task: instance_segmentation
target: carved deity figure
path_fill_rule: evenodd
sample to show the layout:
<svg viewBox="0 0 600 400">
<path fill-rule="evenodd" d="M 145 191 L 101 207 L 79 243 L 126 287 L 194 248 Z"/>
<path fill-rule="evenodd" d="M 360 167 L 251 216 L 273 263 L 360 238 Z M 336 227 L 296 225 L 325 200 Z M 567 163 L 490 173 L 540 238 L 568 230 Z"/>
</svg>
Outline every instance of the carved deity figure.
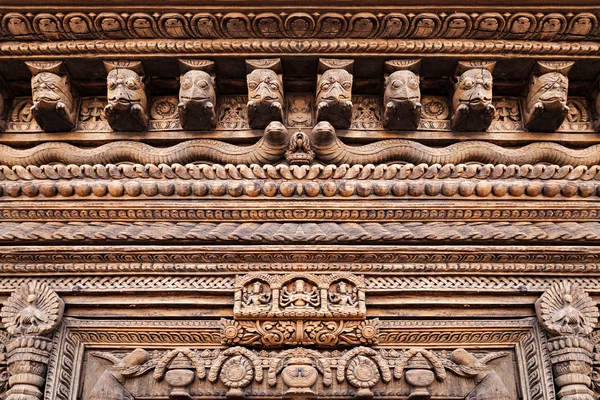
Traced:
<svg viewBox="0 0 600 400">
<path fill-rule="evenodd" d="M 550 316 L 550 321 L 557 326 L 564 328 L 567 331 L 579 332 L 584 330 L 584 318 L 578 309 L 573 306 L 573 298 L 571 294 L 565 293 L 563 296 L 563 307 L 554 311 Z"/>
<path fill-rule="evenodd" d="M 384 124 L 388 129 L 397 130 L 413 130 L 418 127 L 421 116 L 421 96 L 419 84 L 419 77 L 414 72 L 407 70 L 401 70 L 393 73 L 386 78 L 385 83 L 384 102 L 385 106 L 384 119 Z"/>
<path fill-rule="evenodd" d="M 215 128 L 217 121 L 217 117 L 215 108 L 216 102 L 215 84 L 214 79 L 206 72 L 198 70 L 190 70 L 181 77 L 178 108 L 181 124 L 184 129 L 193 130 L 203 130 Z"/>
<path fill-rule="evenodd" d="M 37 307 L 37 295 L 33 294 L 29 294 L 27 297 L 27 306 L 20 311 L 16 317 L 15 321 L 20 327 L 21 332 L 25 334 L 33 333 L 39 331 L 39 325 L 48 323 L 49 319 L 45 313 Z"/>
<path fill-rule="evenodd" d="M 317 91 L 316 95 L 317 111 L 316 115 L 318 121 L 327 121 L 331 123 L 334 128 L 347 128 L 351 125 L 352 109 L 352 91 L 353 77 L 351 73 L 343 69 L 329 69 L 322 74 L 317 84 Z"/>
<path fill-rule="evenodd" d="M 280 303 L 281 307 L 299 308 L 303 309 L 308 308 L 317 308 L 320 303 L 320 298 L 318 290 L 316 287 L 309 291 L 304 280 L 299 279 L 294 282 L 293 289 L 289 290 L 287 287 L 283 287 L 281 294 L 281 299 Z"/>
<path fill-rule="evenodd" d="M 297 96 L 297 97 L 288 98 L 287 117 L 287 126 L 292 127 L 310 127 L 312 124 L 312 99 Z"/>
<path fill-rule="evenodd" d="M 533 76 L 531 79 L 524 112 L 524 120 L 525 126 L 529 131 L 550 132 L 556 131 L 563 122 L 569 112 L 569 107 L 567 106 L 568 78 L 564 75 L 558 72 L 551 72 L 538 76 Z"/>
<path fill-rule="evenodd" d="M 31 108 L 31 112 L 40 127 L 46 132 L 69 131 L 75 126 L 75 104 L 68 76 L 62 76 L 49 72 L 41 72 L 33 76 L 31 81 L 33 106 Z"/>
<path fill-rule="evenodd" d="M 263 308 L 270 305 L 271 297 L 271 293 L 264 290 L 263 283 L 256 281 L 253 284 L 251 289 L 243 288 L 242 291 L 242 302 L 245 307 Z"/>
<path fill-rule="evenodd" d="M 148 127 L 148 102 L 144 83 L 142 77 L 135 72 L 125 68 L 116 68 L 109 72 L 107 79 L 108 93 L 107 91 L 108 104 L 105 108 L 105 115 L 111 127 L 116 131 L 145 131 Z"/>
<path fill-rule="evenodd" d="M 275 71 L 268 69 L 259 69 L 254 70 L 247 75 L 248 95 L 248 115 L 250 127 L 260 129 L 265 128 L 271 121 L 283 121 L 283 109 L 284 99 L 283 84 L 281 78 Z"/>
<path fill-rule="evenodd" d="M 459 131 L 486 131 L 494 118 L 495 108 L 492 104 L 492 92 L 493 80 L 491 72 L 483 68 L 473 68 L 466 71 L 459 76 L 455 85 L 452 100 L 453 113 L 452 118 L 452 129 Z"/>
<path fill-rule="evenodd" d="M 313 150 L 311 149 L 309 137 L 304 132 L 299 131 L 291 136 L 290 140 L 290 144 L 288 149 L 285 154 L 286 160 L 292 165 L 304 165 L 309 164 L 313 161 L 315 154 Z"/>
<path fill-rule="evenodd" d="M 357 288 L 350 289 L 347 283 L 341 280 L 336 287 L 336 291 L 330 291 L 328 295 L 331 305 L 337 307 L 356 307 L 358 300 L 358 293 Z"/>
</svg>

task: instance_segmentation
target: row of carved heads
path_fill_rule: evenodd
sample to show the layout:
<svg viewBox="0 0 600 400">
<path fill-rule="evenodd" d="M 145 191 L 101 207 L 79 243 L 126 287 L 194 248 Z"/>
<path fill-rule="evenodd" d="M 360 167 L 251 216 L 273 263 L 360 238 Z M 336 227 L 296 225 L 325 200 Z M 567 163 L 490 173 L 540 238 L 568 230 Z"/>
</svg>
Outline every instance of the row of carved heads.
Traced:
<svg viewBox="0 0 600 400">
<path fill-rule="evenodd" d="M 47 132 L 71 131 L 76 125 L 76 95 L 63 61 L 32 61 L 26 63 L 32 74 L 32 106 L 31 113 L 41 128 Z M 452 79 L 452 128 L 457 131 L 484 131 L 489 128 L 495 113 L 492 101 L 494 61 L 459 61 Z M 141 61 L 105 61 L 107 76 L 107 104 L 104 114 L 114 131 L 146 131 L 149 123 L 145 73 Z M 538 61 L 531 75 L 524 105 L 524 126 L 531 131 L 550 132 L 557 130 L 567 116 L 568 73 L 575 62 Z M 184 130 L 209 130 L 216 126 L 216 91 L 214 62 L 207 60 L 180 60 L 179 119 Z M 420 60 L 390 60 L 385 63 L 384 124 L 390 130 L 416 130 L 421 117 L 421 100 L 419 70 Z M 248 117 L 250 128 L 264 129 L 271 121 L 284 121 L 285 107 L 281 59 L 246 59 L 248 96 Z M 335 129 L 350 128 L 352 113 L 353 59 L 324 59 L 319 61 L 316 94 L 316 120 L 329 122 Z M 3 113 L 4 100 L 0 98 L 0 118 Z M 0 91 L 0 96 L 5 97 L 6 93 Z"/>
</svg>

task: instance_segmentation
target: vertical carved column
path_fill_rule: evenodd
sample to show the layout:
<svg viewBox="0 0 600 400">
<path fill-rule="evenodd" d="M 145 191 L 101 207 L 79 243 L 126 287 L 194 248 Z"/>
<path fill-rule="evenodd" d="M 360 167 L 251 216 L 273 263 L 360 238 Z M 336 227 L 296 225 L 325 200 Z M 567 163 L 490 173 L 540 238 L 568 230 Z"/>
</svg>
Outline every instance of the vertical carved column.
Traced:
<svg viewBox="0 0 600 400">
<path fill-rule="evenodd" d="M 246 60 L 248 93 L 248 114 L 249 124 L 251 128 L 260 129 L 265 128 L 271 121 L 283 121 L 284 112 L 283 108 L 284 102 L 284 94 L 282 76 L 281 59 L 259 59 L 257 60 Z"/>
<path fill-rule="evenodd" d="M 6 400 L 40 400 L 43 396 L 41 390 L 44 385 L 48 363 L 52 345 L 51 335 L 61 321 L 64 305 L 59 296 L 45 284 L 38 282 L 31 282 L 18 289 L 12 294 L 4 305 L 1 312 L 2 321 L 7 331 L 10 335 L 10 340 L 7 345 L 8 369 L 10 375 L 9 382 L 10 387 Z"/>
<path fill-rule="evenodd" d="M 560 282 L 549 289 L 536 301 L 536 311 L 540 324 L 549 336 L 548 346 L 550 354 L 555 382 L 558 389 L 557 396 L 559 400 L 594 400 L 593 393 L 590 389 L 591 381 L 593 345 L 588 337 L 598 321 L 598 309 L 588 294 L 578 287 L 567 282 Z"/>
<path fill-rule="evenodd" d="M 337 59 L 319 59 L 316 99 L 317 109 L 316 113 L 317 121 L 329 121 L 334 128 L 345 129 L 350 127 L 352 114 L 352 110 L 353 60 Z"/>
<path fill-rule="evenodd" d="M 453 112 L 451 120 L 452 128 L 457 131 L 486 131 L 489 127 L 493 119 L 496 110 L 492 104 L 492 95 L 493 79 L 492 74 L 495 66 L 495 62 L 483 61 L 460 61 L 457 66 L 455 74 L 454 90 L 452 100 L 452 106 Z"/>
<path fill-rule="evenodd" d="M 574 64 L 574 62 L 564 62 L 538 61 L 530 78 L 528 91 L 523 116 L 523 121 L 526 128 L 531 131 L 548 132 L 552 132 L 559 128 L 568 114 L 570 108 L 567 106 L 568 80 L 567 74 Z"/>
<path fill-rule="evenodd" d="M 178 60 L 182 74 L 180 81 L 179 103 L 178 105 L 180 122 L 183 128 L 187 130 L 205 130 L 215 128 L 217 121 L 216 108 L 216 98 L 214 70 L 215 70 L 214 62 L 207 60 Z"/>
<path fill-rule="evenodd" d="M 385 127 L 394 130 L 416 130 L 420 121 L 422 108 L 421 101 L 419 70 L 420 60 L 392 60 L 385 63 L 385 82 L 384 101 L 385 109 L 383 121 Z"/>
<path fill-rule="evenodd" d="M 107 99 L 108 103 L 105 109 L 105 114 L 108 122 L 114 131 L 143 131 L 147 130 L 149 122 L 148 113 L 148 99 L 145 91 L 146 85 L 144 81 L 144 72 L 142 63 L 139 61 L 107 61 L 103 63 L 108 73 L 107 80 Z"/>
<path fill-rule="evenodd" d="M 38 124 L 44 131 L 49 132 L 69 131 L 74 128 L 76 121 L 76 105 L 69 76 L 63 62 L 61 61 L 34 61 L 25 63 L 32 74 L 31 87 L 32 85 L 32 99 L 33 105 L 31 108 L 32 113 Z"/>
</svg>

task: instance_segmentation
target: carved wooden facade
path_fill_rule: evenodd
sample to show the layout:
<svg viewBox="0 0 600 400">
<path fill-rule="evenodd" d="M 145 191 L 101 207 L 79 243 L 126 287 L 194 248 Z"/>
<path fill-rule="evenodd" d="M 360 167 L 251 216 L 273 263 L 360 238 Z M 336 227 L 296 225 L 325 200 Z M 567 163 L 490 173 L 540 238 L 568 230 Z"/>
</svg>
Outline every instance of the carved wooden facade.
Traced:
<svg viewBox="0 0 600 400">
<path fill-rule="evenodd" d="M 561 0 L 454 2 L 445 0 L 354 3 L 345 0 L 291 4 L 283 0 L 256 3 L 152 0 L 137 4 L 120 0 L 88 5 L 78 0 L 29 0 L 0 7 L 0 398 L 9 400 L 274 399 L 594 400 L 600 398 L 600 332 L 596 302 L 600 288 L 600 2 Z"/>
</svg>

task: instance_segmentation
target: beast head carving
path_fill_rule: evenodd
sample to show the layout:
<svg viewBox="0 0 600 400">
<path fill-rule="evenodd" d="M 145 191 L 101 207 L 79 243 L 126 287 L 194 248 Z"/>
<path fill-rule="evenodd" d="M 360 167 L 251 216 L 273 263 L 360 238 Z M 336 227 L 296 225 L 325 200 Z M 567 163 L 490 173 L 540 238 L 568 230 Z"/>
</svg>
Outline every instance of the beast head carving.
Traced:
<svg viewBox="0 0 600 400">
<path fill-rule="evenodd" d="M 564 75 L 558 72 L 550 72 L 539 76 L 532 76 L 530 81 L 525 110 L 524 111 L 524 120 L 525 126 L 529 131 L 551 132 L 555 131 L 563 122 L 569 112 L 569 107 L 567 106 L 568 78 Z"/>
<path fill-rule="evenodd" d="M 181 124 L 184 129 L 195 130 L 202 130 L 214 128 L 216 126 L 217 118 L 215 109 L 216 99 L 216 95 L 214 85 L 214 79 L 207 72 L 196 70 L 190 70 L 182 76 L 180 82 L 179 103 L 178 105 Z"/>
<path fill-rule="evenodd" d="M 317 121 L 328 121 L 332 124 L 334 128 L 347 128 L 350 126 L 352 113 L 352 91 L 353 77 L 351 73 L 343 69 L 329 69 L 322 74 L 317 84 L 316 102 L 317 104 Z"/>
<path fill-rule="evenodd" d="M 384 101 L 385 106 L 384 119 L 384 126 L 390 129 L 397 130 L 412 130 L 418 127 L 421 115 L 421 110 L 422 106 L 420 102 L 421 98 L 419 83 L 419 76 L 413 72 L 408 70 L 403 70 L 394 72 L 386 78 L 385 84 Z"/>
<path fill-rule="evenodd" d="M 487 130 L 493 119 L 495 112 L 495 108 L 492 104 L 492 94 L 493 78 L 491 72 L 483 68 L 472 68 L 462 73 L 458 78 L 455 84 L 452 102 L 453 109 L 452 124 L 453 129 L 459 131 L 483 131 Z"/>
<path fill-rule="evenodd" d="M 33 76 L 31 83 L 32 87 L 32 97 L 33 105 L 31 109 L 32 114 L 41 128 L 46 132 L 69 131 L 75 126 L 75 108 L 73 96 L 68 76 L 62 76 L 49 72 L 41 72 Z"/>
<path fill-rule="evenodd" d="M 145 84 L 141 76 L 132 70 L 123 68 L 117 68 L 110 71 L 107 78 L 107 83 L 108 89 L 107 96 L 108 104 L 105 108 L 105 113 L 110 126 L 117 131 L 145 131 L 148 127 L 148 114 L 147 116 L 148 103 L 147 96 L 145 92 Z"/>
<path fill-rule="evenodd" d="M 248 95 L 248 111 L 249 123 L 252 128 L 264 128 L 272 121 L 283 121 L 283 109 L 284 99 L 283 84 L 281 78 L 275 71 L 268 69 L 255 69 L 247 75 Z"/>
</svg>

